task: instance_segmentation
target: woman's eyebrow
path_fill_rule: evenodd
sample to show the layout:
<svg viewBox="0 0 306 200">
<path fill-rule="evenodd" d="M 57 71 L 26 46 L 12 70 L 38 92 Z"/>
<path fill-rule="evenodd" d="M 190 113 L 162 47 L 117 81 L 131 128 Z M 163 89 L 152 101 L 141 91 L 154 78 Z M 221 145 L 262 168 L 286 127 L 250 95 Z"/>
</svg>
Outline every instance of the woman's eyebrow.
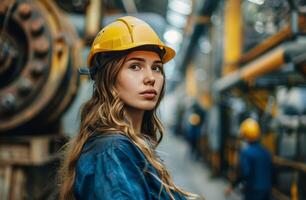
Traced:
<svg viewBox="0 0 306 200">
<path fill-rule="evenodd" d="M 160 60 L 157 60 L 152 63 L 156 64 L 162 64 L 164 63 Z"/>
<path fill-rule="evenodd" d="M 146 62 L 147 61 L 143 58 L 137 57 L 133 57 L 129 59 L 128 58 L 127 62 L 130 61 L 134 60 L 142 62 Z M 152 62 L 155 63 L 161 63 L 162 65 L 162 61 L 160 60 L 156 60 Z"/>
<path fill-rule="evenodd" d="M 130 61 L 134 60 L 138 61 L 145 62 L 145 60 L 146 59 L 137 57 L 134 57 L 130 58 L 126 61 Z"/>
</svg>

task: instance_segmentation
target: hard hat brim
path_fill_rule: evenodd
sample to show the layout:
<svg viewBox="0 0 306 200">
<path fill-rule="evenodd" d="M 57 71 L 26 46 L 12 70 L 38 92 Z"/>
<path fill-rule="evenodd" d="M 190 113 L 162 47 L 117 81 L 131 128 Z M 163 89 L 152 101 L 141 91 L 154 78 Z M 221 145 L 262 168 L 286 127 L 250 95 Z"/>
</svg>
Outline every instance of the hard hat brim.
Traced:
<svg viewBox="0 0 306 200">
<path fill-rule="evenodd" d="M 164 48 L 165 49 L 165 53 L 162 58 L 162 62 L 165 64 L 166 63 L 175 57 L 176 53 L 175 50 L 168 46 L 164 45 L 160 45 L 144 43 L 140 43 L 142 44 L 136 44 L 124 46 L 120 47 L 122 48 L 112 49 L 95 49 L 95 52 L 90 52 L 87 59 L 87 63 L 88 67 L 91 66 L 92 62 L 91 64 L 93 58 L 95 54 L 100 53 L 111 53 L 129 50 L 133 50 L 133 48 L 139 48 L 143 46 L 156 46 L 162 49 Z"/>
</svg>

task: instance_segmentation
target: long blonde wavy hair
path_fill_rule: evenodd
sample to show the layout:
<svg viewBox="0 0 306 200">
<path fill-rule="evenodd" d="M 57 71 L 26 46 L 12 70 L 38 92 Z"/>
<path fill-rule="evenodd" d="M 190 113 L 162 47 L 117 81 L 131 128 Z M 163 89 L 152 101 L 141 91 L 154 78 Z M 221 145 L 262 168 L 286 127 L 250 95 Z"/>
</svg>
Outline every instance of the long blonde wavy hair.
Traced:
<svg viewBox="0 0 306 200">
<path fill-rule="evenodd" d="M 76 165 L 82 151 L 84 145 L 90 136 L 91 133 L 96 132 L 100 134 L 120 133 L 128 137 L 143 153 L 148 161 L 158 171 L 158 177 L 154 176 L 161 182 L 161 187 L 164 187 L 172 200 L 175 199 L 171 191 L 175 191 L 188 198 L 194 199 L 198 196 L 184 191 L 175 185 L 164 165 L 160 162 L 159 158 L 155 155 L 155 149 L 162 139 L 164 133 L 162 124 L 156 114 L 156 110 L 164 94 L 164 85 L 161 94 L 155 109 L 149 111 L 145 111 L 141 129 L 142 135 L 136 134 L 131 125 L 125 118 L 125 108 L 124 104 L 118 96 L 115 86 L 116 78 L 121 67 L 124 63 L 128 52 L 119 53 L 121 54 L 96 55 L 93 64 L 100 66 L 94 77 L 94 86 L 92 98 L 85 103 L 81 111 L 81 121 L 79 133 L 66 145 L 65 154 L 59 174 L 60 182 L 59 195 L 61 200 L 74 200 L 73 187 L 75 179 L 75 173 Z M 152 145 L 147 145 L 148 139 Z"/>
</svg>

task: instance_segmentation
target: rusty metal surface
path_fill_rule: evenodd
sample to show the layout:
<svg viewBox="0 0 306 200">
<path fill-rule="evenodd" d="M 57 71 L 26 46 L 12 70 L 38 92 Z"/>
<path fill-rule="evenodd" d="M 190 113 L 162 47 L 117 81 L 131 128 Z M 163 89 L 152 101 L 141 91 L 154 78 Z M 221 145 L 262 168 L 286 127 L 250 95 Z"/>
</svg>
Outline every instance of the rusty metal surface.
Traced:
<svg viewBox="0 0 306 200">
<path fill-rule="evenodd" d="M 0 5 L 0 22 L 7 20 L 6 26 L 0 28 L 0 118 L 0 134 L 28 125 L 35 127 L 43 126 L 56 121 L 67 107 L 73 98 L 77 90 L 78 80 L 77 69 L 81 63 L 80 59 L 81 47 L 80 42 L 74 29 L 69 23 L 66 18 L 51 1 L 43 0 L 30 1 L 21 0 L 17 1 L 7 1 L 6 6 Z"/>
<path fill-rule="evenodd" d="M 56 195 L 56 182 L 54 178 L 59 162 L 61 156 L 60 149 L 67 141 L 67 138 L 57 134 L 50 135 L 32 136 L 26 135 L 28 136 L 1 136 L 0 145 L 0 200 L 22 199 L 25 200 L 34 199 L 38 200 L 47 199 L 58 199 Z"/>
</svg>

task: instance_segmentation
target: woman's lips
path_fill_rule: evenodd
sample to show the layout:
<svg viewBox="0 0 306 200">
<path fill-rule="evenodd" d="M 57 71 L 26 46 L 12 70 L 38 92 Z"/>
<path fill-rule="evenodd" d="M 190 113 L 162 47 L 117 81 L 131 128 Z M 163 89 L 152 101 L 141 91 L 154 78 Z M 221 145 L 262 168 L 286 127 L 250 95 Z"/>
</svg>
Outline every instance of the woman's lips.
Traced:
<svg viewBox="0 0 306 200">
<path fill-rule="evenodd" d="M 140 93 L 140 95 L 146 99 L 150 100 L 154 99 L 157 94 L 156 90 L 152 89 L 147 89 L 149 90 L 146 90 Z"/>
<path fill-rule="evenodd" d="M 144 92 L 146 93 L 141 93 L 141 96 L 145 98 L 145 99 L 149 99 L 150 100 L 154 99 L 156 95 L 156 93 L 148 92 Z"/>
</svg>

